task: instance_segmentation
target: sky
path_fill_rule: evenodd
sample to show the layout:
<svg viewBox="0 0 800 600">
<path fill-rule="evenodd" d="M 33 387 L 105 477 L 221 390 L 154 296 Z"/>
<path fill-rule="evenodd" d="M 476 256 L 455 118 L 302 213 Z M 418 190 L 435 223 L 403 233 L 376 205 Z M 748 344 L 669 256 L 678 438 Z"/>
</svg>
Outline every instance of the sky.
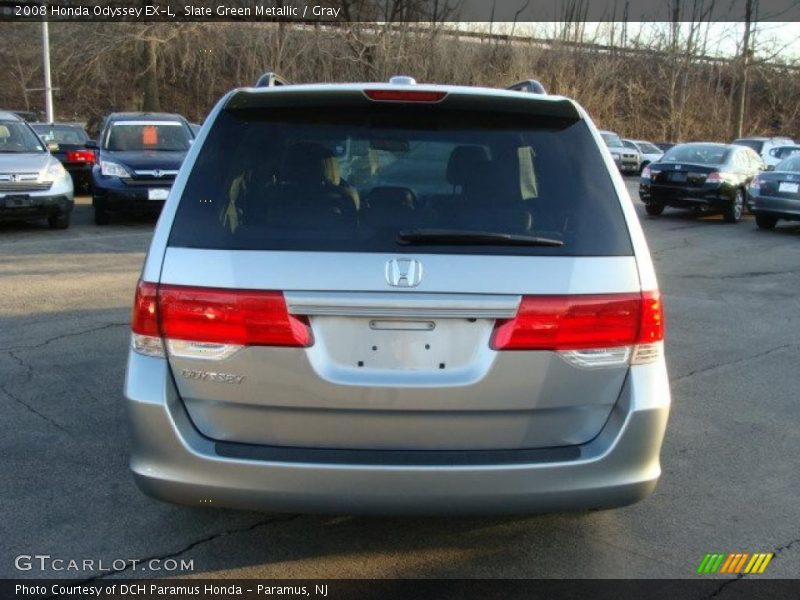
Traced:
<svg viewBox="0 0 800 600">
<path fill-rule="evenodd" d="M 757 57 L 782 62 L 800 61 L 800 22 L 787 22 L 768 21 L 757 23 L 755 34 L 755 51 Z M 702 37 L 707 40 L 707 54 L 714 56 L 728 57 L 738 54 L 745 25 L 740 22 L 718 22 L 703 25 Z M 496 33 L 509 33 L 513 27 L 515 35 L 531 35 L 535 37 L 551 38 L 561 24 L 552 22 L 520 23 L 516 24 L 505 22 L 492 24 L 492 31 Z M 670 22 L 630 22 L 628 26 L 628 40 L 636 39 L 638 34 L 643 40 L 665 35 L 671 26 Z M 586 38 L 596 37 L 598 43 L 607 43 L 612 23 L 606 22 L 586 22 Z M 490 24 L 485 23 L 461 23 L 457 26 L 475 30 L 488 30 Z M 690 23 L 681 23 L 683 37 L 688 36 Z M 618 41 L 621 24 L 616 22 L 616 36 Z"/>
</svg>

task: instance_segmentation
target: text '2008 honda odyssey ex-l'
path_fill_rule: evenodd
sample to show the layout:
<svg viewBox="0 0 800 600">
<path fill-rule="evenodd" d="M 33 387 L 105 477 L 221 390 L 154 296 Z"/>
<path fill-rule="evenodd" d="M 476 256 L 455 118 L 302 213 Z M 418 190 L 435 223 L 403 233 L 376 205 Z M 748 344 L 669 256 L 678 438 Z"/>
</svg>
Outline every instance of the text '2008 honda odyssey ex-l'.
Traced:
<svg viewBox="0 0 800 600">
<path fill-rule="evenodd" d="M 584 110 L 567 98 L 493 89 L 388 83 L 382 84 L 298 85 L 232 91 L 216 105 L 181 169 L 158 224 L 136 293 L 126 385 L 133 446 L 131 464 L 138 485 L 151 496 L 178 503 L 285 511 L 359 513 L 495 513 L 611 507 L 639 501 L 652 491 L 660 474 L 659 454 L 671 402 L 663 352 L 663 316 L 654 270 L 634 208 L 607 149 Z"/>
</svg>

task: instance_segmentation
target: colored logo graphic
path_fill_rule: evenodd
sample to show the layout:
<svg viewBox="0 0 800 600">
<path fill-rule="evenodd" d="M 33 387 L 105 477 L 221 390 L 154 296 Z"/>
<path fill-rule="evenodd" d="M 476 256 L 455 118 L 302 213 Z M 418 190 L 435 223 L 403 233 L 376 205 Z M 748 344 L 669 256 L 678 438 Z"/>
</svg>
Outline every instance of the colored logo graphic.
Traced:
<svg viewBox="0 0 800 600">
<path fill-rule="evenodd" d="M 764 572 L 767 566 L 774 556 L 773 553 L 745 553 L 707 553 L 699 565 L 696 571 L 699 574 L 759 574 Z"/>
</svg>

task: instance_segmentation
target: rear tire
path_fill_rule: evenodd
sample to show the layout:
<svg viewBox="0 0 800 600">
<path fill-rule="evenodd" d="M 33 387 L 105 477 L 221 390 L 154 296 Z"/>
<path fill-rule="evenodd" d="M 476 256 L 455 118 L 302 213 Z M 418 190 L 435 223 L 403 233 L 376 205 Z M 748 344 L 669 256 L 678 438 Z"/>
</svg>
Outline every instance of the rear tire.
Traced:
<svg viewBox="0 0 800 600">
<path fill-rule="evenodd" d="M 770 230 L 774 229 L 777 223 L 778 219 L 775 217 L 767 215 L 756 215 L 755 219 L 757 225 L 759 229 Z"/>
<path fill-rule="evenodd" d="M 742 190 L 737 190 L 733 199 L 729 203 L 724 210 L 723 215 L 725 222 L 730 223 L 736 223 L 740 221 L 744 208 L 744 195 Z"/>
<path fill-rule="evenodd" d="M 662 214 L 665 208 L 664 204 L 657 202 L 650 202 L 645 205 L 645 209 L 648 215 L 653 216 L 657 216 Z"/>
<path fill-rule="evenodd" d="M 67 212 L 59 213 L 55 215 L 52 215 L 47 218 L 48 224 L 51 229 L 66 229 L 70 226 L 71 213 Z"/>
<path fill-rule="evenodd" d="M 105 207 L 100 203 L 95 203 L 94 208 L 94 223 L 99 226 L 108 225 L 110 222 L 110 215 Z"/>
</svg>

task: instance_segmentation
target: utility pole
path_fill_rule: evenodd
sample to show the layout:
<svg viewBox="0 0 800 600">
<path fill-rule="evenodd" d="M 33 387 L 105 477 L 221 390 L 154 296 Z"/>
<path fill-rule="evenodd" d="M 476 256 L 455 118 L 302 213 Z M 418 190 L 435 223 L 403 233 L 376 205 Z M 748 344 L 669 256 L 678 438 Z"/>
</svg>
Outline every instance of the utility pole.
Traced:
<svg viewBox="0 0 800 600">
<path fill-rule="evenodd" d="M 54 122 L 54 114 L 52 88 L 50 62 L 49 33 L 49 29 L 47 20 L 43 20 L 42 25 L 42 37 L 43 59 L 45 101 L 46 115 L 46 121 L 50 123 Z"/>
<path fill-rule="evenodd" d="M 732 132 L 734 138 L 742 137 L 745 114 L 748 80 L 748 73 L 749 61 L 753 54 L 752 45 L 753 19 L 753 11 L 755 0 L 746 0 L 745 5 L 745 16 L 744 31 L 742 45 L 742 51 L 740 61 L 740 77 L 738 94 L 735 98 L 734 117 Z"/>
</svg>

